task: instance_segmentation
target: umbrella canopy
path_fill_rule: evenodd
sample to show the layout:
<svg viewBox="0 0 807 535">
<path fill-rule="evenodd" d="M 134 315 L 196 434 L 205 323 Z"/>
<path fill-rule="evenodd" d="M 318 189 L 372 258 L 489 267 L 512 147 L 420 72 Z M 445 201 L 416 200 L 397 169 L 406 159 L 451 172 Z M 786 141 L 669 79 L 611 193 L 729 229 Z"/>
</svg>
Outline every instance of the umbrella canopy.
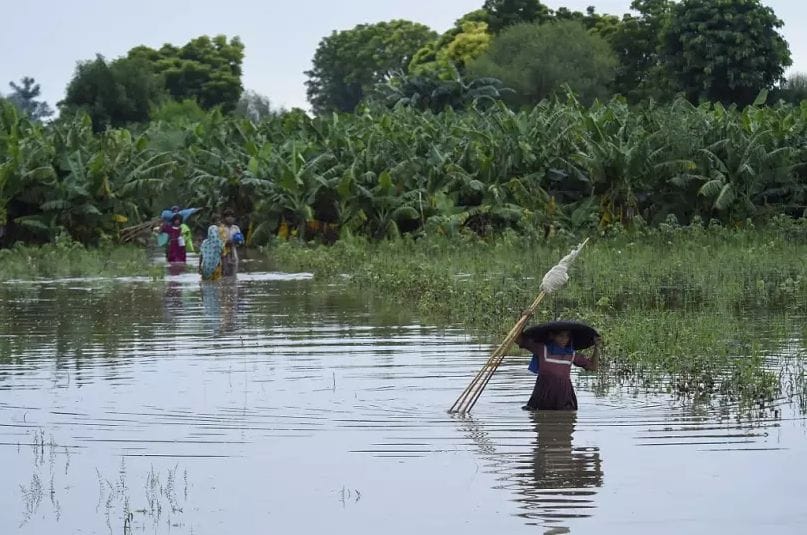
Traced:
<svg viewBox="0 0 807 535">
<path fill-rule="evenodd" d="M 523 331 L 524 335 L 540 343 L 546 343 L 551 332 L 568 331 L 570 335 L 572 346 L 577 350 L 589 348 L 594 345 L 595 338 L 599 337 L 599 333 L 593 328 L 583 323 L 568 321 L 554 321 L 530 327 Z"/>
</svg>

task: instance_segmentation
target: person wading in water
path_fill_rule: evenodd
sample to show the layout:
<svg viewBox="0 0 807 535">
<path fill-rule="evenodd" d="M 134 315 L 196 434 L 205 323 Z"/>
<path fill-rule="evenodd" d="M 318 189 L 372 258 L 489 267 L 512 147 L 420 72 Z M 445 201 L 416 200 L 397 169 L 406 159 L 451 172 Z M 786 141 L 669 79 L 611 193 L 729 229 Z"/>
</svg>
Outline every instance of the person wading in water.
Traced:
<svg viewBox="0 0 807 535">
<path fill-rule="evenodd" d="M 540 410 L 565 410 L 576 411 L 578 407 L 577 399 L 570 377 L 572 364 L 590 371 L 598 370 L 601 339 L 598 335 L 594 339 L 594 350 L 590 359 L 576 353 L 570 332 L 565 330 L 549 331 L 545 342 L 539 342 L 523 332 L 516 341 L 521 348 L 526 349 L 533 354 L 533 362 L 537 361 L 537 370 L 531 365 L 530 369 L 538 374 L 531 397 L 522 409 L 531 411 Z"/>
</svg>

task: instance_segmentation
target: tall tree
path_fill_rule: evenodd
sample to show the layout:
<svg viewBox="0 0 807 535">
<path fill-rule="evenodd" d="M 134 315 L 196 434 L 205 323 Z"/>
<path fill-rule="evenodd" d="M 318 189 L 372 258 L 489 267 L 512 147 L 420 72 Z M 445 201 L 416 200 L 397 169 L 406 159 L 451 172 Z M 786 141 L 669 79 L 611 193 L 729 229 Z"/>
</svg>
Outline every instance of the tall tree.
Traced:
<svg viewBox="0 0 807 535">
<path fill-rule="evenodd" d="M 164 98 L 164 92 L 161 79 L 153 72 L 151 64 L 141 58 L 120 58 L 109 63 L 99 54 L 96 59 L 79 63 L 73 77 L 67 87 L 65 99 L 58 104 L 63 113 L 70 113 L 80 110 L 89 114 L 92 120 L 94 130 L 101 131 L 110 126 L 115 127 L 148 121 L 150 110 Z"/>
<path fill-rule="evenodd" d="M 633 103 L 652 97 L 660 100 L 670 96 L 669 85 L 665 82 L 659 56 L 660 36 L 669 20 L 672 4 L 671 0 L 633 0 L 630 8 L 639 14 L 625 14 L 613 32 L 605 35 L 617 55 L 619 62 L 613 88 Z"/>
<path fill-rule="evenodd" d="M 662 45 L 663 60 L 669 77 L 691 101 L 705 100 L 744 105 L 753 102 L 759 92 L 772 87 L 782 79 L 785 67 L 792 64 L 788 44 L 777 30 L 784 25 L 771 8 L 764 6 L 757 0 L 684 0 L 673 6 L 669 23 L 663 36 Z"/>
<path fill-rule="evenodd" d="M 436 34 L 425 25 L 403 20 L 359 25 L 350 30 L 335 32 L 321 40 L 313 59 L 313 68 L 305 73 L 309 78 L 306 82 L 308 99 L 316 113 L 335 111 L 353 111 L 362 98 L 371 92 L 375 85 L 382 82 L 395 72 L 405 72 L 415 53 L 425 45 L 436 38 Z"/>
<path fill-rule="evenodd" d="M 34 78 L 30 77 L 22 77 L 20 85 L 13 82 L 8 82 L 13 91 L 6 98 L 20 109 L 22 113 L 34 120 L 39 121 L 45 118 L 52 116 L 54 112 L 46 102 L 37 100 L 41 92 L 40 85 L 36 83 Z"/>
<path fill-rule="evenodd" d="M 531 105 L 568 87 L 586 102 L 609 96 L 608 85 L 612 82 L 617 61 L 612 50 L 604 39 L 587 31 L 581 23 L 573 21 L 561 21 L 548 24 L 519 24 L 506 29 L 496 37 L 488 50 L 468 67 L 471 75 L 498 79 L 516 92 L 515 103 Z"/>
<path fill-rule="evenodd" d="M 523 23 L 541 23 L 548 22 L 552 17 L 552 11 L 538 0 L 486 0 L 483 5 L 483 9 L 489 13 L 488 22 L 491 32 L 497 34 L 506 28 L 513 25 Z"/>
<path fill-rule="evenodd" d="M 197 37 L 181 47 L 165 44 L 158 51 L 142 45 L 129 51 L 128 57 L 132 59 L 140 59 L 151 63 L 154 71 L 163 77 L 165 87 L 173 99 L 180 101 L 194 98 L 203 108 L 208 109 L 219 106 L 226 112 L 234 110 L 243 90 L 241 81 L 244 46 L 237 36 L 229 40 L 223 35 L 218 35 L 212 38 L 205 36 Z"/>
<path fill-rule="evenodd" d="M 482 9 L 478 9 L 465 15 L 455 22 L 454 26 L 438 38 L 420 49 L 414 56 L 408 67 L 410 75 L 435 77 L 444 80 L 453 80 L 458 73 L 463 74 L 465 66 L 486 51 L 492 41 L 492 37 L 488 27 L 488 12 Z"/>
</svg>

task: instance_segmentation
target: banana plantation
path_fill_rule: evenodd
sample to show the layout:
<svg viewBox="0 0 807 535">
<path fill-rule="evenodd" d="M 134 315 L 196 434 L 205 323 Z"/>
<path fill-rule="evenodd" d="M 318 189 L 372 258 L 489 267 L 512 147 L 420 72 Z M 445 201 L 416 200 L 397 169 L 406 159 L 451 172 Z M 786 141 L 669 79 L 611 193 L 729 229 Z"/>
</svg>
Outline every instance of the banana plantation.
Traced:
<svg viewBox="0 0 807 535">
<path fill-rule="evenodd" d="M 353 114 L 310 117 L 297 110 L 256 123 L 212 111 L 200 120 L 174 120 L 94 133 L 88 116 L 65 117 L 45 125 L 24 118 L 5 102 L 0 109 L 0 244 L 49 242 L 63 235 L 87 245 L 116 240 L 122 228 L 148 221 L 172 203 L 206 209 L 195 223 L 203 226 L 225 207 L 234 208 L 251 244 L 263 244 L 275 236 L 332 240 L 349 233 L 377 240 L 402 235 L 477 233 L 486 236 L 510 229 L 519 233 L 545 235 L 561 229 L 574 232 L 617 225 L 656 224 L 674 217 L 683 224 L 698 218 L 735 226 L 781 214 L 804 218 L 807 199 L 807 107 L 757 105 L 740 110 L 715 104 L 696 107 L 684 101 L 633 108 L 619 99 L 586 107 L 570 97 L 543 102 L 530 110 L 514 111 L 501 104 L 435 114 L 405 108 L 366 107 Z"/>
</svg>

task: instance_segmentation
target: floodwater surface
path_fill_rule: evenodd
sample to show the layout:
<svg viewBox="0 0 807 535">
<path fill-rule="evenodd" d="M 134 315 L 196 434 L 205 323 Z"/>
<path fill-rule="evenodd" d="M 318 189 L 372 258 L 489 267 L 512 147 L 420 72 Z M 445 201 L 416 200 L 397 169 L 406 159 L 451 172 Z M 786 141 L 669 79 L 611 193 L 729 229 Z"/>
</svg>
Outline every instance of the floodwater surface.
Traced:
<svg viewBox="0 0 807 535">
<path fill-rule="evenodd" d="M 519 410 L 533 386 L 525 358 L 508 358 L 469 417 L 451 416 L 446 411 L 491 351 L 458 328 L 430 327 L 396 304 L 365 299 L 340 287 L 313 282 L 307 275 L 265 272 L 257 266 L 234 281 L 202 285 L 193 274 L 169 275 L 163 282 L 144 279 L 74 279 L 0 284 L 0 534 L 99 533 L 245 534 L 279 533 L 423 534 L 568 533 L 804 533 L 807 526 L 807 428 L 803 414 L 785 397 L 768 410 L 749 416 L 725 405 L 693 407 L 666 394 L 616 386 L 604 390 L 596 376 L 576 374 L 579 413 L 529 413 Z"/>
</svg>

